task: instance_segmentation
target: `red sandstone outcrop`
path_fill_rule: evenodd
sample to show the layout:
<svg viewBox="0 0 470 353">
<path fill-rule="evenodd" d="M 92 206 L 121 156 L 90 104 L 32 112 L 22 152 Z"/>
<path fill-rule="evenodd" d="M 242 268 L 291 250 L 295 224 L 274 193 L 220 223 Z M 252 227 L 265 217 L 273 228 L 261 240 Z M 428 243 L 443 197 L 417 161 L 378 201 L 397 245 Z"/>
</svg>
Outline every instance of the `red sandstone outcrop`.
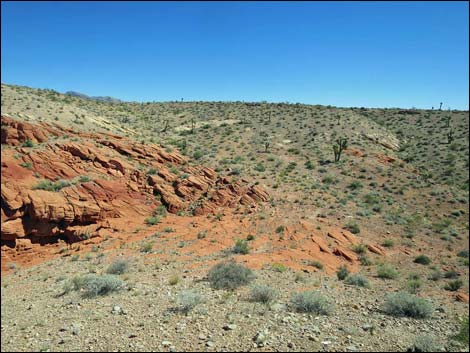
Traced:
<svg viewBox="0 0 470 353">
<path fill-rule="evenodd" d="M 189 166 L 186 158 L 175 151 L 169 152 L 156 145 L 146 145 L 108 134 L 79 134 L 67 129 L 67 136 L 59 128 L 44 123 L 38 124 L 17 121 L 8 117 L 2 117 L 2 144 L 12 147 L 2 149 L 1 181 L 1 237 L 2 241 L 15 241 L 20 238 L 31 237 L 53 237 L 62 236 L 72 240 L 80 239 L 86 227 L 88 233 L 92 224 L 95 230 L 106 227 L 108 219 L 144 217 L 149 216 L 157 206 L 163 204 L 171 214 L 180 211 L 192 212 L 198 215 L 217 211 L 218 207 L 233 207 L 240 205 L 255 207 L 257 203 L 267 201 L 269 196 L 262 188 L 240 180 L 233 182 L 227 178 L 218 176 L 215 171 L 207 167 Z M 47 182 L 58 187 L 53 191 L 48 191 L 41 183 Z M 31 148 L 21 146 L 27 139 L 37 145 Z"/>
</svg>

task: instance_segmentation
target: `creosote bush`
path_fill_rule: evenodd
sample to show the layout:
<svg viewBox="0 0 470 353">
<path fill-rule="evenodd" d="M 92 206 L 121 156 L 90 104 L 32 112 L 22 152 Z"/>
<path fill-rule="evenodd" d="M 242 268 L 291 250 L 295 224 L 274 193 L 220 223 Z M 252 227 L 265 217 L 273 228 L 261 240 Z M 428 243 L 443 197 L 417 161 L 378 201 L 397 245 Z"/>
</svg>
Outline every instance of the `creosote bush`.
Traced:
<svg viewBox="0 0 470 353">
<path fill-rule="evenodd" d="M 328 315 L 332 313 L 333 307 L 329 300 L 318 292 L 316 291 L 307 291 L 294 294 L 291 300 L 291 303 L 294 309 L 298 312 L 311 313 L 324 315 Z"/>
<path fill-rule="evenodd" d="M 355 275 L 348 276 L 345 281 L 346 284 L 351 285 L 363 287 L 368 288 L 370 288 L 370 284 L 367 278 L 359 274 L 353 274 Z"/>
<path fill-rule="evenodd" d="M 394 293 L 387 296 L 384 306 L 384 311 L 388 314 L 393 316 L 402 317 L 423 318 L 427 318 L 431 317 L 434 310 L 432 304 L 425 299 L 417 297 L 411 294 L 404 292 L 397 292 L 399 293 Z"/>
<path fill-rule="evenodd" d="M 342 265 L 336 273 L 339 280 L 343 280 L 349 275 L 349 271 L 345 265 Z"/>
<path fill-rule="evenodd" d="M 246 285 L 251 282 L 254 278 L 253 272 L 249 269 L 245 267 L 234 262 L 227 262 L 225 263 L 220 263 L 211 268 L 208 274 L 208 279 L 211 285 L 215 289 L 224 289 L 233 290 L 241 286 Z"/>
<path fill-rule="evenodd" d="M 278 292 L 274 289 L 269 286 L 265 285 L 256 285 L 251 288 L 249 295 L 249 300 L 253 302 L 257 302 L 265 304 L 268 304 L 276 299 L 278 295 Z"/>
<path fill-rule="evenodd" d="M 248 240 L 237 240 L 232 250 L 234 253 L 241 254 L 248 254 L 249 252 L 249 247 L 247 241 Z"/>
<path fill-rule="evenodd" d="M 77 291 L 82 291 L 82 296 L 88 298 L 105 295 L 111 292 L 115 291 L 119 289 L 123 286 L 124 282 L 118 278 L 112 275 L 104 275 L 100 276 L 95 274 L 86 274 L 88 275 L 78 276 L 74 277 L 71 281 L 66 282 L 64 289 L 64 292 L 67 293 L 72 290 Z"/>
<path fill-rule="evenodd" d="M 379 278 L 388 279 L 394 279 L 398 277 L 398 273 L 391 265 L 387 264 L 382 264 L 384 265 L 379 266 L 377 270 L 377 274 Z"/>
<path fill-rule="evenodd" d="M 106 273 L 111 274 L 122 274 L 126 272 L 128 270 L 129 266 L 129 261 L 125 259 L 117 259 L 112 262 L 108 268 L 107 267 Z"/>
<path fill-rule="evenodd" d="M 423 265 L 427 265 L 431 263 L 431 259 L 428 256 L 424 255 L 419 255 L 414 259 L 414 263 L 423 264 Z"/>
<path fill-rule="evenodd" d="M 194 307 L 203 302 L 203 297 L 197 292 L 193 290 L 184 290 L 179 293 L 177 297 L 178 310 L 186 314 L 194 308 Z"/>
</svg>

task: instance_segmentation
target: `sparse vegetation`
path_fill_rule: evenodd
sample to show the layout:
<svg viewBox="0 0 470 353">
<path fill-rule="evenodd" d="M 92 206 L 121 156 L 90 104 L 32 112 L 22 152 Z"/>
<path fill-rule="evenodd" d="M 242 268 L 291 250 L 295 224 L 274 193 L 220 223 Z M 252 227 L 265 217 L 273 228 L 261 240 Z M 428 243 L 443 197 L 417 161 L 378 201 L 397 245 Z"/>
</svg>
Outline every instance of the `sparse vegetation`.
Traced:
<svg viewBox="0 0 470 353">
<path fill-rule="evenodd" d="M 384 311 L 388 314 L 394 316 L 402 317 L 423 318 L 430 318 L 433 312 L 433 308 L 431 304 L 426 300 L 404 292 L 397 292 L 399 293 L 394 293 L 387 296 L 384 307 Z"/>
<path fill-rule="evenodd" d="M 229 262 L 225 263 L 220 263 L 216 265 L 209 271 L 208 275 L 208 279 L 211 285 L 215 289 L 226 289 L 233 290 L 241 286 L 249 284 L 254 278 L 254 275 L 251 270 L 241 265 L 237 264 L 233 262 Z"/>
<path fill-rule="evenodd" d="M 292 298 L 291 303 L 293 307 L 296 311 L 301 312 L 317 314 L 324 315 L 328 315 L 332 313 L 333 309 L 332 305 L 326 297 L 322 296 L 319 292 L 313 291 L 307 291 L 305 292 L 296 293 Z"/>
</svg>

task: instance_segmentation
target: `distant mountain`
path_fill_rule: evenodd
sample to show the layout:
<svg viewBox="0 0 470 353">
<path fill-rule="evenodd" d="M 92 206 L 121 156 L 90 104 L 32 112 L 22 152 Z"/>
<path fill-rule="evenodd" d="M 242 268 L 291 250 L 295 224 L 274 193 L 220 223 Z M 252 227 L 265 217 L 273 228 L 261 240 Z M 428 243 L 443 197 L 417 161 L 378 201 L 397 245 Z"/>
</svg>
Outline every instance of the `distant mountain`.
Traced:
<svg viewBox="0 0 470 353">
<path fill-rule="evenodd" d="M 113 103 L 118 103 L 123 102 L 119 99 L 108 96 L 89 96 L 85 94 L 78 92 L 72 91 L 68 91 L 64 94 L 68 95 L 82 98 L 83 99 L 87 99 L 91 100 L 108 102 Z"/>
</svg>

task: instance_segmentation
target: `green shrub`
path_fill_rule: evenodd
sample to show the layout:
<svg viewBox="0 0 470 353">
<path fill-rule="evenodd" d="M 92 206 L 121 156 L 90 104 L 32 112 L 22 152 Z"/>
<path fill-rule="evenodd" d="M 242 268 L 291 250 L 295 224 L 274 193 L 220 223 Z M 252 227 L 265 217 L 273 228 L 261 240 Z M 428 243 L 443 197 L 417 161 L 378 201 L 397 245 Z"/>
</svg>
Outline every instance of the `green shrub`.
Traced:
<svg viewBox="0 0 470 353">
<path fill-rule="evenodd" d="M 428 256 L 424 255 L 419 255 L 414 259 L 414 263 L 423 264 L 423 265 L 427 265 L 431 263 L 431 259 Z"/>
<path fill-rule="evenodd" d="M 468 345 L 469 343 L 469 317 L 466 317 L 461 323 L 460 330 L 458 334 L 454 337 L 453 338 L 458 341 Z"/>
<path fill-rule="evenodd" d="M 444 278 L 450 279 L 454 279 L 459 277 L 458 271 L 457 273 L 455 270 L 449 270 L 444 273 Z"/>
<path fill-rule="evenodd" d="M 119 289 L 123 286 L 124 282 L 112 275 L 106 275 L 100 276 L 93 274 L 86 274 L 88 275 L 78 276 L 73 278 L 71 282 L 66 283 L 64 290 L 68 292 L 71 290 L 82 291 L 82 296 L 88 298 L 105 295 L 111 292 L 115 291 Z"/>
<path fill-rule="evenodd" d="M 415 338 L 413 345 L 406 351 L 411 352 L 436 352 L 441 351 L 441 347 L 438 346 L 433 336 L 427 335 L 422 335 L 424 336 L 419 336 Z"/>
<path fill-rule="evenodd" d="M 307 291 L 305 292 L 297 293 L 292 297 L 291 302 L 294 309 L 298 312 L 312 313 L 315 314 L 328 315 L 332 313 L 332 305 L 326 297 L 322 296 L 319 292 L 313 291 Z"/>
<path fill-rule="evenodd" d="M 367 251 L 367 246 L 364 244 L 357 244 L 352 247 L 352 248 L 355 253 L 360 254 L 365 254 Z"/>
<path fill-rule="evenodd" d="M 385 247 L 390 248 L 394 246 L 394 241 L 391 239 L 387 239 L 381 244 Z"/>
<path fill-rule="evenodd" d="M 361 255 L 359 258 L 359 260 L 361 264 L 361 265 L 365 266 L 369 266 L 373 264 L 372 260 L 368 257 L 365 255 Z"/>
<path fill-rule="evenodd" d="M 451 280 L 453 281 L 449 281 L 443 288 L 449 291 L 456 291 L 459 289 L 463 286 L 463 281 L 461 280 Z"/>
<path fill-rule="evenodd" d="M 111 274 L 122 274 L 126 272 L 128 270 L 129 266 L 129 261 L 125 259 L 117 259 L 112 262 L 108 268 L 107 267 L 106 273 Z"/>
<path fill-rule="evenodd" d="M 459 257 L 465 258 L 469 258 L 469 250 L 461 250 L 463 251 L 458 251 L 460 252 L 456 255 Z"/>
<path fill-rule="evenodd" d="M 33 165 L 32 162 L 24 162 L 19 165 L 27 169 L 31 169 Z"/>
<path fill-rule="evenodd" d="M 412 294 L 417 294 L 420 289 L 422 286 L 423 282 L 418 278 L 413 278 L 408 281 L 406 287 L 407 287 L 407 291 Z"/>
<path fill-rule="evenodd" d="M 248 284 L 255 278 L 251 270 L 241 265 L 237 264 L 233 262 L 228 262 L 226 263 L 220 263 L 211 268 L 208 274 L 208 279 L 211 285 L 215 289 L 226 289 L 233 290 L 239 287 Z"/>
<path fill-rule="evenodd" d="M 145 219 L 145 223 L 149 225 L 154 225 L 160 222 L 160 218 L 156 216 L 150 216 L 152 217 L 148 217 Z"/>
<path fill-rule="evenodd" d="M 385 313 L 394 316 L 401 317 L 424 318 L 430 318 L 433 312 L 433 308 L 432 304 L 423 298 L 419 298 L 411 294 L 404 292 L 399 292 L 388 295 L 385 302 L 384 309 Z"/>
<path fill-rule="evenodd" d="M 248 240 L 237 240 L 235 245 L 232 249 L 233 252 L 239 254 L 248 254 L 249 252 L 249 247 L 247 241 Z"/>
<path fill-rule="evenodd" d="M 180 292 L 177 297 L 178 310 L 186 314 L 190 312 L 194 307 L 203 302 L 203 298 L 200 294 L 193 290 L 186 290 Z"/>
<path fill-rule="evenodd" d="M 360 233 L 360 229 L 356 222 L 349 222 L 343 227 L 348 230 L 352 233 L 354 234 L 358 234 Z"/>
<path fill-rule="evenodd" d="M 337 272 L 337 277 L 339 280 L 343 280 L 349 275 L 349 271 L 345 265 L 342 265 Z"/>
<path fill-rule="evenodd" d="M 27 139 L 22 145 L 22 147 L 33 147 L 34 145 L 34 143 L 29 139 Z"/>
<path fill-rule="evenodd" d="M 288 269 L 287 268 L 284 264 L 277 263 L 275 263 L 271 265 L 271 269 L 277 272 L 283 273 L 284 272 Z"/>
<path fill-rule="evenodd" d="M 57 192 L 63 188 L 72 185 L 70 181 L 65 180 L 61 180 L 54 182 L 49 181 L 51 180 L 42 180 L 31 189 L 35 190 L 38 189 L 43 190 Z"/>
<path fill-rule="evenodd" d="M 363 187 L 362 183 L 358 182 L 359 181 L 355 181 L 351 183 L 348 186 L 349 189 L 354 190 L 358 189 Z"/>
<path fill-rule="evenodd" d="M 149 242 L 142 244 L 142 245 L 140 249 L 141 252 L 147 253 L 152 251 L 153 247 L 153 242 Z"/>
<path fill-rule="evenodd" d="M 359 274 L 355 274 L 346 278 L 345 283 L 349 285 L 359 286 L 361 287 L 370 288 L 370 284 L 367 278 Z"/>
<path fill-rule="evenodd" d="M 323 264 L 321 262 L 314 260 L 315 261 L 311 261 L 310 260 L 309 265 L 321 270 L 324 268 Z"/>
<path fill-rule="evenodd" d="M 169 279 L 168 283 L 173 286 L 174 285 L 178 284 L 180 281 L 180 279 L 178 275 L 172 275 Z"/>
<path fill-rule="evenodd" d="M 379 266 L 377 270 L 377 274 L 379 278 L 388 279 L 394 279 L 398 277 L 398 273 L 392 266 L 387 264 L 382 264 L 384 265 Z"/>
<path fill-rule="evenodd" d="M 249 300 L 253 302 L 257 302 L 261 303 L 268 304 L 276 299 L 278 295 L 278 292 L 274 289 L 269 286 L 265 285 L 256 285 L 251 288 L 249 295 Z"/>
<path fill-rule="evenodd" d="M 442 278 L 442 273 L 438 270 L 433 271 L 429 276 L 428 279 L 433 281 L 437 281 Z"/>
</svg>

